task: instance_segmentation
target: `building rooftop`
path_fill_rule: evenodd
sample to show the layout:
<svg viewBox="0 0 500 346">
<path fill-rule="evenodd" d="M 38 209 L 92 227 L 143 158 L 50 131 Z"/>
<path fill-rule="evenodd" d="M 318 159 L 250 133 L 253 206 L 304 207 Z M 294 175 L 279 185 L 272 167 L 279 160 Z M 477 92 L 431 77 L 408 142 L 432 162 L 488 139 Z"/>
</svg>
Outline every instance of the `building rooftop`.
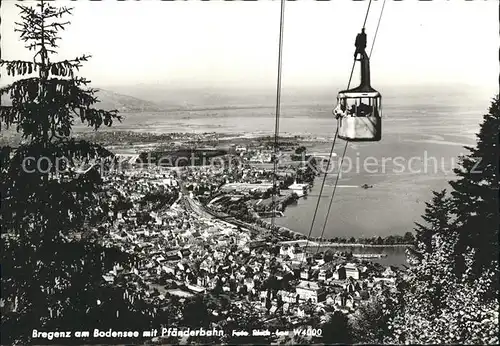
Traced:
<svg viewBox="0 0 500 346">
<path fill-rule="evenodd" d="M 297 286 L 296 288 L 312 290 L 319 290 L 320 288 L 320 286 L 315 282 L 302 280 Z"/>
</svg>

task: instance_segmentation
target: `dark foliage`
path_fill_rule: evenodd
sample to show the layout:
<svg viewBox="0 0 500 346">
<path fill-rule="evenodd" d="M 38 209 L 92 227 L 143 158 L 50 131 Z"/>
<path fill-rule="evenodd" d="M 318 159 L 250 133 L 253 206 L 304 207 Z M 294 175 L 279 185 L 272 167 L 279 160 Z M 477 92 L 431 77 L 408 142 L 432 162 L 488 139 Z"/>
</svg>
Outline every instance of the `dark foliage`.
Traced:
<svg viewBox="0 0 500 346">
<path fill-rule="evenodd" d="M 431 203 L 426 203 L 425 213 L 421 218 L 427 223 L 424 225 L 417 223 L 415 229 L 417 242 L 424 244 L 426 252 L 430 252 L 432 249 L 431 243 L 433 235 L 440 233 L 441 234 L 449 232 L 451 225 L 451 214 L 450 201 L 446 194 L 446 189 L 439 192 L 433 192 L 434 196 Z"/>
<path fill-rule="evenodd" d="M 115 111 L 103 111 L 92 107 L 97 101 L 94 89 L 83 89 L 90 82 L 74 74 L 89 57 L 84 56 L 71 60 L 51 61 L 50 57 L 57 47 L 57 33 L 69 23 L 60 21 L 63 16 L 72 12 L 66 7 L 57 8 L 40 1 L 35 8 L 19 5 L 22 19 L 16 30 L 28 49 L 35 51 L 33 61 L 0 61 L 0 65 L 12 76 L 37 75 L 21 79 L 1 89 L 0 95 L 9 94 L 12 105 L 0 107 L 0 129 L 14 127 L 22 136 L 23 142 L 18 148 L 0 147 L 0 189 L 1 197 L 0 222 L 2 226 L 2 298 L 4 302 L 1 319 L 2 344 L 29 344 L 32 330 L 84 330 L 97 326 L 105 328 L 124 328 L 132 319 L 135 327 L 149 327 L 151 319 L 146 307 L 130 297 L 125 288 L 107 286 L 102 277 L 117 262 L 133 264 L 136 259 L 111 248 L 106 248 L 90 240 L 74 240 L 75 232 L 81 232 L 93 221 L 98 220 L 100 202 L 98 195 L 102 181 L 98 167 L 104 167 L 113 155 L 104 148 L 86 141 L 71 139 L 71 130 L 76 118 L 96 130 L 103 125 L 110 126 L 120 118 Z"/>
<path fill-rule="evenodd" d="M 352 344 L 352 339 L 351 330 L 347 316 L 340 311 L 336 311 L 332 316 L 330 320 L 322 326 L 323 333 L 322 338 L 322 342 L 326 344 Z"/>
<path fill-rule="evenodd" d="M 498 258 L 499 246 L 499 201 L 498 196 L 499 180 L 499 142 L 500 120 L 500 100 L 497 94 L 491 104 L 488 113 L 483 116 L 483 122 L 477 135 L 477 144 L 474 148 L 466 147 L 470 153 L 461 158 L 460 168 L 455 169 L 458 180 L 449 182 L 453 189 L 452 194 L 453 210 L 457 218 L 456 223 L 460 234 L 456 252 L 459 258 L 466 246 L 471 246 L 476 252 L 473 269 L 478 276 L 486 269 L 490 268 Z M 458 267 L 460 272 L 466 269 Z M 463 259 L 458 262 L 463 266 Z"/>
</svg>

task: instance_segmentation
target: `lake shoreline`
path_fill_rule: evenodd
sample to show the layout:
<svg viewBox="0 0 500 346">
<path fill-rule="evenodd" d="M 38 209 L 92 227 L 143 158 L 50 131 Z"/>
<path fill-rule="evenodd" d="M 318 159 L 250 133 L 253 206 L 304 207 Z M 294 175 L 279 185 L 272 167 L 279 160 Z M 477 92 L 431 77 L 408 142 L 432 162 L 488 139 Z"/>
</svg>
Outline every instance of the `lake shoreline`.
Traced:
<svg viewBox="0 0 500 346">
<path fill-rule="evenodd" d="M 374 244 L 352 243 L 338 243 L 322 242 L 318 243 L 317 241 L 311 240 L 307 241 L 307 239 L 302 239 L 298 240 L 284 241 L 279 244 L 298 244 L 299 246 L 304 245 L 303 243 L 307 242 L 307 246 L 324 247 L 342 247 L 363 248 L 402 248 L 413 247 L 413 244 L 390 244 L 384 245 Z M 299 234 L 299 232 L 293 232 Z"/>
</svg>

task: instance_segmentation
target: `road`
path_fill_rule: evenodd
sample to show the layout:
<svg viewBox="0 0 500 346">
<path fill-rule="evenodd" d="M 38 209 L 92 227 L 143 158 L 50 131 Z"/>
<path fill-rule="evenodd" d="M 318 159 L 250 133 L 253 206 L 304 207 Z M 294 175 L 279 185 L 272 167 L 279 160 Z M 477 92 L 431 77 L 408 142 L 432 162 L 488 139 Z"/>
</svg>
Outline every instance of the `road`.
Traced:
<svg viewBox="0 0 500 346">
<path fill-rule="evenodd" d="M 180 179 L 177 179 L 177 182 L 180 188 L 181 198 L 181 199 L 186 207 L 187 208 L 198 215 L 205 218 L 214 218 L 214 216 L 209 213 L 199 204 L 190 197 L 190 192 L 186 189 L 184 185 Z"/>
<path fill-rule="evenodd" d="M 203 207 L 196 202 L 188 195 L 183 194 L 183 200 L 185 203 L 186 207 L 190 209 L 193 212 L 202 217 L 211 219 L 216 217 L 206 211 Z"/>
<path fill-rule="evenodd" d="M 235 226 L 250 232 L 251 230 L 256 231 L 263 234 L 270 232 L 268 229 L 261 227 L 257 225 L 248 223 L 237 219 L 231 216 L 225 217 L 220 217 L 215 214 L 210 212 L 203 206 L 190 197 L 190 193 L 185 187 L 180 180 L 177 180 L 179 184 L 182 196 L 182 199 L 185 203 L 186 207 L 195 213 L 202 217 L 213 219 L 217 219 L 230 225 Z M 290 233 L 298 233 L 291 230 L 287 229 Z"/>
</svg>

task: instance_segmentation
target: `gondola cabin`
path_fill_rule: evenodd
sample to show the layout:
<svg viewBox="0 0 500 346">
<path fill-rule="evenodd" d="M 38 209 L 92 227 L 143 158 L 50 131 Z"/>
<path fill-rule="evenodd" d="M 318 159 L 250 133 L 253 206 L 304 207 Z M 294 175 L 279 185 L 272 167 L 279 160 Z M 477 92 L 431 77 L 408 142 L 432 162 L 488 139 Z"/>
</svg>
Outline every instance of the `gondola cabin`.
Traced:
<svg viewBox="0 0 500 346">
<path fill-rule="evenodd" d="M 338 104 L 334 110 L 334 114 L 338 121 L 338 137 L 342 139 L 355 142 L 370 141 L 381 141 L 381 117 L 382 113 L 381 94 L 370 86 L 370 69 L 369 58 L 366 53 L 364 45 L 358 45 L 358 38 L 356 42 L 357 48 L 355 55 L 360 57 L 355 60 L 360 62 L 361 72 L 361 82 L 358 87 L 351 89 L 340 91 L 337 98 Z"/>
<path fill-rule="evenodd" d="M 338 106 L 342 112 L 342 116 L 338 117 L 338 124 L 339 128 L 338 137 L 342 139 L 355 142 L 366 141 L 381 141 L 381 117 L 382 113 L 381 104 L 381 94 L 374 90 L 370 92 L 361 92 L 343 91 L 338 94 Z"/>
</svg>

